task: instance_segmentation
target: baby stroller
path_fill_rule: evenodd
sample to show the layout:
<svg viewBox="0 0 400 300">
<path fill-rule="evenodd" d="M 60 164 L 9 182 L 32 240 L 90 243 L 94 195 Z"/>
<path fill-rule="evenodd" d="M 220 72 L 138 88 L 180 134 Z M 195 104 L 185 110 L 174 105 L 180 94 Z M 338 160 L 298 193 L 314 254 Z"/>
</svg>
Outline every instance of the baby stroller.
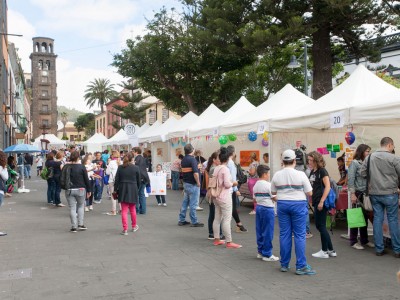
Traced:
<svg viewBox="0 0 400 300">
<path fill-rule="evenodd" d="M 6 193 L 13 193 L 15 189 L 15 185 L 18 181 L 19 177 L 18 173 L 14 170 L 12 169 L 8 166 L 7 168 L 9 176 L 8 180 L 6 182 Z"/>
</svg>

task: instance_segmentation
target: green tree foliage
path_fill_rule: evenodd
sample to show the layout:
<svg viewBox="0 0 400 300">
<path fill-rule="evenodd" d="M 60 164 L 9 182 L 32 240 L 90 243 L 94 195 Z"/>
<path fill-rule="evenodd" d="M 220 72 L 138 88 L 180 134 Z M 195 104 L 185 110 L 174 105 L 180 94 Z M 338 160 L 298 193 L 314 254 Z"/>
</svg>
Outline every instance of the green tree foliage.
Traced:
<svg viewBox="0 0 400 300">
<path fill-rule="evenodd" d="M 112 113 L 119 116 L 123 119 L 129 120 L 135 124 L 141 125 L 145 122 L 145 118 L 146 110 L 152 105 L 147 105 L 140 102 L 149 96 L 144 96 L 140 90 L 138 85 L 136 81 L 131 81 L 127 83 L 122 83 L 123 90 L 121 93 L 120 98 L 128 105 L 124 106 L 116 104 L 112 105 L 117 111 Z M 117 122 L 112 123 L 114 128 L 119 129 L 123 126 Z"/>
<path fill-rule="evenodd" d="M 101 112 L 105 112 L 103 106 L 109 101 L 117 96 L 117 92 L 114 89 L 114 85 L 110 83 L 110 80 L 106 79 L 102 79 L 100 78 L 90 82 L 85 91 L 84 97 L 87 104 L 91 109 L 96 103 L 100 108 Z"/>
<path fill-rule="evenodd" d="M 79 132 L 84 131 L 86 136 L 92 136 L 95 132 L 95 115 L 92 113 L 87 113 L 78 117 L 76 123 L 75 121 L 74 126 L 77 130 L 79 135 Z"/>
<path fill-rule="evenodd" d="M 240 72 L 243 66 L 252 63 L 253 58 L 233 55 L 228 55 L 219 48 L 207 42 L 208 33 L 196 23 L 199 17 L 196 5 L 188 5 L 183 13 L 179 14 L 174 11 L 170 12 L 163 10 L 155 15 L 155 17 L 147 26 L 149 33 L 143 37 L 139 37 L 134 40 L 127 40 L 127 47 L 119 54 L 114 55 L 113 65 L 117 67 L 120 74 L 126 77 L 131 77 L 136 79 L 140 87 L 146 92 L 162 100 L 169 109 L 179 113 L 190 111 L 200 113 L 212 103 L 223 109 L 228 107 L 240 98 L 243 87 L 240 77 L 234 74 Z M 232 74 L 227 74 L 231 70 Z"/>
<path fill-rule="evenodd" d="M 74 122 L 77 120 L 78 116 L 84 114 L 84 112 L 79 111 L 73 108 L 74 109 L 70 109 L 64 106 L 58 106 L 57 109 L 59 113 L 59 117 L 61 120 L 61 114 L 65 112 L 68 116 L 68 121 Z"/>
<path fill-rule="evenodd" d="M 245 49 L 254 51 L 262 54 L 273 48 L 289 44 L 302 39 L 311 45 L 313 82 L 312 91 L 313 97 L 317 99 L 332 89 L 332 67 L 336 56 L 341 53 L 351 54 L 358 58 L 363 57 L 376 58 L 381 43 L 378 37 L 374 45 L 366 41 L 372 36 L 379 37 L 391 22 L 395 19 L 388 13 L 388 9 L 382 2 L 373 0 L 289 0 L 285 1 L 263 0 L 258 1 L 242 0 L 202 0 L 202 13 L 206 21 L 203 25 L 215 31 L 214 39 L 234 39 L 239 35 Z M 237 31 L 230 25 L 235 18 L 232 14 L 250 20 Z M 224 31 L 218 30 L 218 24 L 224 24 Z M 365 24 L 374 25 L 367 31 Z"/>
</svg>

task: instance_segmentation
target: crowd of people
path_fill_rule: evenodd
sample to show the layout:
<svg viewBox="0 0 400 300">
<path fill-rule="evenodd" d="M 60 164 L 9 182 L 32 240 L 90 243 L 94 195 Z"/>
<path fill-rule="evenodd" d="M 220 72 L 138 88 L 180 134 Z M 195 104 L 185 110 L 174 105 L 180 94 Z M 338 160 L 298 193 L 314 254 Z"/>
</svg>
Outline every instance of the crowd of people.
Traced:
<svg viewBox="0 0 400 300">
<path fill-rule="evenodd" d="M 316 259 L 338 257 L 325 224 L 329 213 L 326 204 L 332 181 L 326 169 L 323 156 L 317 150 L 305 154 L 308 168 L 296 169 L 297 155 L 293 149 L 287 149 L 281 154 L 282 168 L 270 179 L 269 154 L 263 154 L 263 163 L 259 162 L 256 155 L 252 155 L 248 174 L 249 178 L 258 178 L 252 190 L 255 203 L 257 258 L 270 262 L 280 261 L 282 272 L 289 272 L 293 242 L 296 255 L 295 273 L 299 275 L 315 275 L 315 270 L 308 264 L 305 252 L 306 240 L 309 236 L 309 201 L 312 205 L 316 228 L 320 234 L 321 249 L 311 255 Z M 130 152 L 108 151 L 92 153 L 80 152 L 73 148 L 48 153 L 44 163 L 41 157 L 36 158 L 37 175 L 42 175 L 47 181 L 47 204 L 63 208 L 60 195 L 63 184 L 70 212 L 71 233 L 87 229 L 84 223 L 84 214 L 93 210 L 93 203 L 101 203 L 104 189 L 111 200 L 111 210 L 107 214 L 112 216 L 121 215 L 122 235 L 129 235 L 128 210 L 131 217 L 131 232 L 139 230 L 136 214 L 146 214 L 146 190 L 150 183 L 148 172 L 153 168 L 147 154 L 143 156 L 141 147 L 134 147 Z M 237 208 L 240 184 L 238 179 L 240 167 L 236 162 L 235 146 L 221 147 L 206 160 L 191 144 L 185 144 L 184 155 L 180 155 L 171 165 L 172 190 L 179 190 L 181 179 L 183 183 L 183 199 L 178 218 L 178 226 L 205 227 L 197 216 L 202 182 L 207 190 L 206 198 L 209 204 L 208 237 L 216 247 L 224 245 L 231 250 L 243 247 L 232 240 L 231 220 L 234 219 L 236 232 L 243 233 L 248 232 L 241 221 Z M 362 209 L 367 226 L 350 229 L 350 246 L 360 251 L 366 247 L 375 248 L 377 257 L 385 254 L 382 229 L 385 209 L 386 211 L 394 256 L 400 258 L 400 235 L 398 222 L 400 159 L 394 155 L 394 141 L 386 136 L 381 141 L 381 148 L 371 155 L 369 146 L 364 144 L 358 145 L 347 173 L 340 158 L 338 162 L 341 183 L 347 183 L 353 206 L 363 206 L 364 198 L 369 194 L 373 208 L 373 212 Z M 11 170 L 26 164 L 32 166 L 34 157 L 19 155 L 16 163 L 14 158 L 0 151 L 0 206 L 7 190 Z M 273 243 L 276 215 L 279 223 L 280 258 L 273 254 Z M 368 220 L 373 224 L 375 244 L 369 241 L 367 230 Z M 165 195 L 156 195 L 158 206 L 166 206 Z M 30 169 L 18 169 L 19 173 L 26 172 L 25 177 L 31 178 Z M 155 174 L 163 172 L 160 164 L 156 166 Z M 65 174 L 69 176 L 67 188 Z M 188 209 L 190 222 L 186 219 Z"/>
</svg>

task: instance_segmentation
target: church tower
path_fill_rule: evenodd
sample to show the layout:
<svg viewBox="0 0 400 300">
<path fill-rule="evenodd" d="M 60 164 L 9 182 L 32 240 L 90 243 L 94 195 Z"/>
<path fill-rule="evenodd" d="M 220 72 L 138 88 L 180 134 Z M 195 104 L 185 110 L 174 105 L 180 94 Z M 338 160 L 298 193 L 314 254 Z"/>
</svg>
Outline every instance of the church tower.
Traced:
<svg viewBox="0 0 400 300">
<path fill-rule="evenodd" d="M 33 139 L 44 133 L 51 133 L 56 135 L 57 131 L 57 118 L 58 114 L 57 109 L 57 93 L 56 70 L 56 61 L 57 55 L 54 54 L 54 39 L 43 37 L 33 37 L 33 51 L 30 56 L 31 62 L 32 77 L 31 82 L 32 94 L 31 117 L 33 129 Z"/>
</svg>

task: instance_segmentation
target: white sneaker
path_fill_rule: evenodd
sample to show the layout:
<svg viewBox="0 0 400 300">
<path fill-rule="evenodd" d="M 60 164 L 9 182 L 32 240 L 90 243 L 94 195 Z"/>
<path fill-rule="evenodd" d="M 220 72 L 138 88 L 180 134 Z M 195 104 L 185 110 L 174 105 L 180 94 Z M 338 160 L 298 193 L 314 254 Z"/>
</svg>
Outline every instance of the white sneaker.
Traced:
<svg viewBox="0 0 400 300">
<path fill-rule="evenodd" d="M 161 203 L 158 203 L 158 206 L 161 206 Z"/>
<path fill-rule="evenodd" d="M 85 207 L 85 212 L 89 212 L 89 208 L 87 207 Z"/>
<path fill-rule="evenodd" d="M 313 257 L 318 258 L 329 258 L 328 252 L 322 251 L 324 250 L 320 250 L 319 252 L 312 254 Z"/>
<path fill-rule="evenodd" d="M 203 211 L 203 208 L 199 206 L 197 208 L 196 206 L 196 211 Z"/>
<path fill-rule="evenodd" d="M 352 245 L 353 248 L 359 250 L 364 250 L 365 249 L 361 244 L 357 243 L 356 243 Z"/>
<path fill-rule="evenodd" d="M 251 215 L 255 215 L 256 214 L 255 210 L 253 210 L 248 214 Z"/>
<path fill-rule="evenodd" d="M 136 225 L 132 230 L 132 232 L 135 232 L 139 230 L 139 225 Z"/>
<path fill-rule="evenodd" d="M 337 257 L 337 254 L 335 250 L 334 250 L 329 251 L 328 249 L 328 253 L 329 257 Z"/>
<path fill-rule="evenodd" d="M 168 205 L 165 203 L 163 203 L 163 206 L 166 207 Z"/>
<path fill-rule="evenodd" d="M 279 257 L 277 257 L 273 255 L 269 256 L 271 257 L 263 257 L 262 260 L 268 262 L 274 262 L 279 261 Z"/>
<path fill-rule="evenodd" d="M 257 259 L 261 259 L 265 257 L 261 255 L 263 254 L 257 253 Z"/>
<path fill-rule="evenodd" d="M 368 242 L 368 243 L 363 246 L 366 246 L 370 248 L 375 248 L 375 244 L 371 242 Z"/>
</svg>

